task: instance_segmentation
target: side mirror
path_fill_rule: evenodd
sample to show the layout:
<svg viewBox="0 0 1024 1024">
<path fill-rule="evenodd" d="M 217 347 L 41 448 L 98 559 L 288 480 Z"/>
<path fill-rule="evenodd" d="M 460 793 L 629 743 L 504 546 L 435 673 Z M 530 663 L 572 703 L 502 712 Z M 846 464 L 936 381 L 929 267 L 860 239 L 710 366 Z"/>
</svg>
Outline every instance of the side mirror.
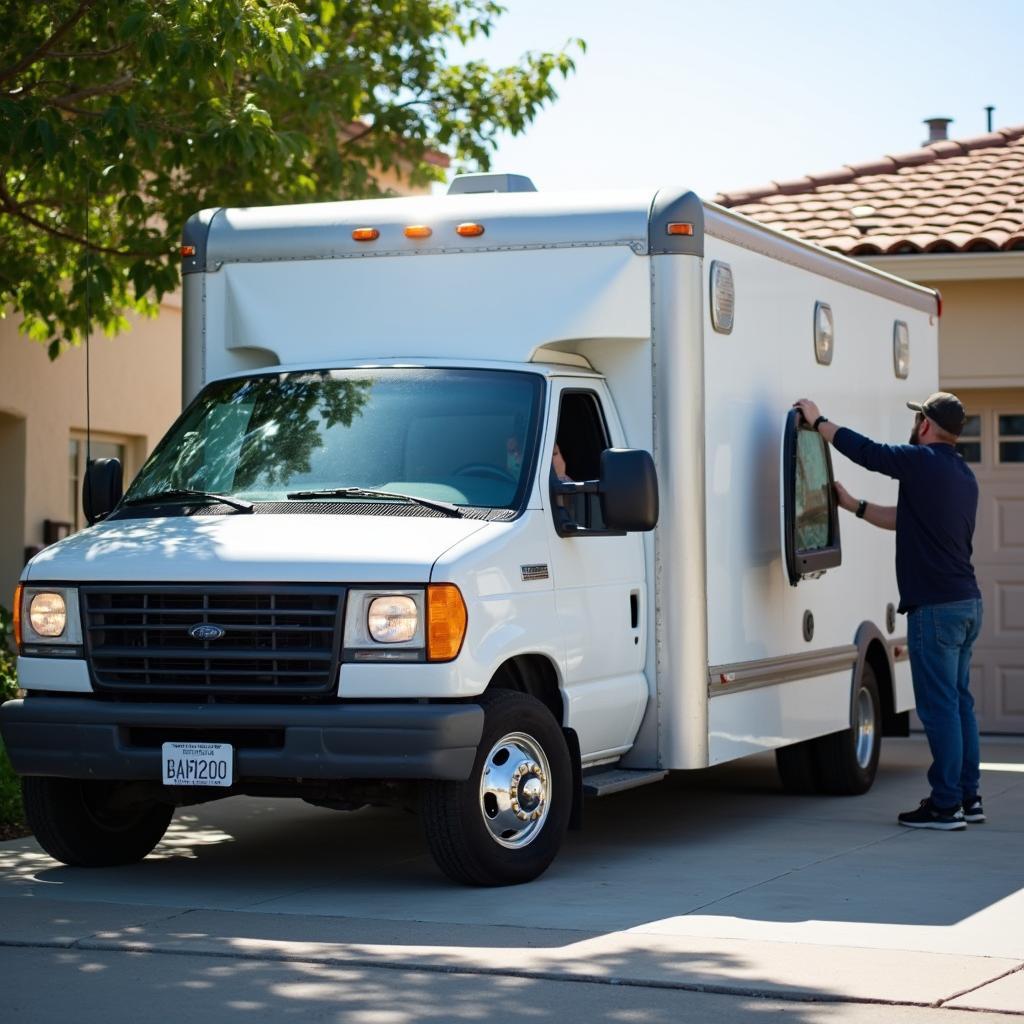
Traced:
<svg viewBox="0 0 1024 1024">
<path fill-rule="evenodd" d="M 658 522 L 659 506 L 657 474 L 651 454 L 642 450 L 620 449 L 606 449 L 601 456 L 599 493 L 605 529 L 629 532 L 646 532 L 654 529 Z"/>
<path fill-rule="evenodd" d="M 82 495 L 83 509 L 87 522 L 92 525 L 108 516 L 121 499 L 123 492 L 123 470 L 120 460 L 113 458 L 99 458 L 91 461 L 86 469 Z"/>
</svg>

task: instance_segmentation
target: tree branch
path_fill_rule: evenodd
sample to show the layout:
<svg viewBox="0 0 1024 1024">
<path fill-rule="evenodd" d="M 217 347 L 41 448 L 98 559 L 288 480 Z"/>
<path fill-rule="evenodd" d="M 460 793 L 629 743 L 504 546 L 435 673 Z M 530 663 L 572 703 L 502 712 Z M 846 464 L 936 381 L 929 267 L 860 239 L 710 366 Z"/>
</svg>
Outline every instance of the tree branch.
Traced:
<svg viewBox="0 0 1024 1024">
<path fill-rule="evenodd" d="M 17 75 L 45 56 L 54 45 L 58 42 L 83 18 L 90 8 L 96 4 L 97 0 L 81 0 L 78 7 L 67 20 L 54 31 L 42 44 L 19 61 L 8 67 L 0 70 L 0 82 Z"/>
<path fill-rule="evenodd" d="M 133 43 L 130 42 L 100 50 L 90 51 L 56 51 L 50 50 L 45 55 L 45 59 L 97 59 L 116 54 L 130 48 Z"/>
<path fill-rule="evenodd" d="M 150 259 L 157 255 L 156 253 L 117 249 L 96 244 L 66 230 L 49 225 L 28 213 L 10 194 L 4 181 L 0 180 L 0 210 L 8 213 L 52 236 L 73 242 L 95 252 L 120 257 L 129 257 Z"/>
<path fill-rule="evenodd" d="M 55 98 L 51 101 L 58 106 L 62 106 L 97 96 L 113 94 L 131 86 L 134 82 L 134 78 L 130 71 L 120 77 L 103 85 L 95 86 L 83 89 Z"/>
</svg>

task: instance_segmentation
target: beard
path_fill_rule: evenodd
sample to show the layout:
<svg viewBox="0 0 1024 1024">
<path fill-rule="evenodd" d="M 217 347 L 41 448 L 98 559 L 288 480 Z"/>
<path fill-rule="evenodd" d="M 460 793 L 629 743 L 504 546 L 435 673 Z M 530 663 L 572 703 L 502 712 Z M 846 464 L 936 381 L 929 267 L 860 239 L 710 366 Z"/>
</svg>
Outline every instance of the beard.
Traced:
<svg viewBox="0 0 1024 1024">
<path fill-rule="evenodd" d="M 920 445 L 919 432 L 919 427 L 915 425 L 911 433 L 909 440 L 909 445 Z"/>
</svg>

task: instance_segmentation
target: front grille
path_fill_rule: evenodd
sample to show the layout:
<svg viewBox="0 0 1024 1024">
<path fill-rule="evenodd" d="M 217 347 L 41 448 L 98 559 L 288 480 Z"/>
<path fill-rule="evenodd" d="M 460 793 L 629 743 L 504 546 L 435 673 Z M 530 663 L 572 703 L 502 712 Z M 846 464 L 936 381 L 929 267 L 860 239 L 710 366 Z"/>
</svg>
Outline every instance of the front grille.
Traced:
<svg viewBox="0 0 1024 1024">
<path fill-rule="evenodd" d="M 252 587 L 214 586 L 128 586 L 82 589 L 86 652 L 97 690 L 161 695 L 241 695 L 282 696 L 322 694 L 333 690 L 337 676 L 345 588 L 292 586 Z M 219 626 L 223 631 L 221 638 L 205 640 L 192 638 L 189 630 L 200 624 Z"/>
</svg>

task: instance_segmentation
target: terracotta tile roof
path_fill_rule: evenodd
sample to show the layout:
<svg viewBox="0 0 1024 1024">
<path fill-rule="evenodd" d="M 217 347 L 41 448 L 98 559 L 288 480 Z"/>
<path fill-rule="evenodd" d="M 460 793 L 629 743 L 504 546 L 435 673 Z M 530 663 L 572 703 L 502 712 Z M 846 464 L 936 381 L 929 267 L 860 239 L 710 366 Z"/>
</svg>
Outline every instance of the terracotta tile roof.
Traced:
<svg viewBox="0 0 1024 1024">
<path fill-rule="evenodd" d="M 848 255 L 931 252 L 1024 250 L 1024 124 L 961 140 L 943 140 L 915 150 L 763 187 L 733 191 L 715 196 L 715 201 L 762 222 Z"/>
</svg>

